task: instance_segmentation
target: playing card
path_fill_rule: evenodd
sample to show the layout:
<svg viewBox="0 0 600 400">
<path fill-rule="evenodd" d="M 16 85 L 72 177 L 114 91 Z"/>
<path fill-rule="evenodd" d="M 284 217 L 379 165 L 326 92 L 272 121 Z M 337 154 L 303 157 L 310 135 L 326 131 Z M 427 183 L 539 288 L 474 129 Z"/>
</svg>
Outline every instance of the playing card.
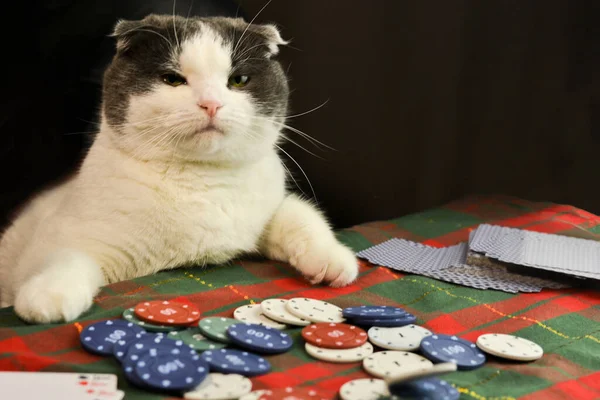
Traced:
<svg viewBox="0 0 600 400">
<path fill-rule="evenodd" d="M 118 400 L 122 399 L 124 394 L 116 389 L 117 385 L 117 376 L 110 374 L 88 374 L 41 372 L 0 372 L 0 398 L 11 398 L 55 400 Z"/>
</svg>

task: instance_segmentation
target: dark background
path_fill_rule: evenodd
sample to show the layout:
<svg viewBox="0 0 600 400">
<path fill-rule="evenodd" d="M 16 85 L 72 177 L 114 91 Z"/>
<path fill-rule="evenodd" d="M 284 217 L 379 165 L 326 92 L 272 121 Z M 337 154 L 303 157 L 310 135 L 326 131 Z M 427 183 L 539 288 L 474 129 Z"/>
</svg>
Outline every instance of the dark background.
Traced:
<svg viewBox="0 0 600 400">
<path fill-rule="evenodd" d="M 473 193 L 503 194 L 571 204 L 600 214 L 599 169 L 596 162 L 600 140 L 599 122 L 600 2 L 593 0 L 461 0 L 326 0 L 273 0 L 254 22 L 276 22 L 293 47 L 282 50 L 281 58 L 292 79 L 292 114 L 307 111 L 329 100 L 321 109 L 288 122 L 338 151 L 320 151 L 293 132 L 288 136 L 324 159 L 319 159 L 290 144 L 284 148 L 300 163 L 311 181 L 318 199 L 338 228 L 370 220 L 391 218 L 433 206 Z M 77 133 L 94 129 L 101 71 L 111 57 L 113 42 L 105 37 L 118 17 L 141 17 L 153 10 L 170 13 L 172 1 L 52 0 L 15 11 L 28 28 L 3 32 L 6 38 L 0 131 L 0 227 L 17 204 L 45 183 L 75 169 L 89 140 Z M 224 0 L 194 1 L 193 13 L 235 15 L 238 5 Z M 264 6 L 267 0 L 239 0 L 248 21 Z M 293 162 L 288 162 L 304 192 L 311 193 L 306 181 Z M 186 15 L 191 1 L 178 0 L 177 12 Z"/>
</svg>

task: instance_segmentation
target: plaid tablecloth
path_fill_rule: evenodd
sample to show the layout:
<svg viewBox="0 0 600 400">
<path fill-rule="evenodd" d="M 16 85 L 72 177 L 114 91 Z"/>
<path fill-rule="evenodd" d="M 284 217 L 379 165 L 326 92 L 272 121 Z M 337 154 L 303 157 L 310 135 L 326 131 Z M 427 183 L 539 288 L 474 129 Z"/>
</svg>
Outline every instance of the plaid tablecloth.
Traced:
<svg viewBox="0 0 600 400">
<path fill-rule="evenodd" d="M 115 360 L 89 354 L 80 347 L 78 335 L 82 327 L 94 321 L 119 317 L 124 309 L 148 299 L 171 299 L 191 302 L 200 308 L 205 316 L 231 316 L 236 307 L 274 297 L 306 297 L 326 300 L 341 307 L 366 304 L 398 305 L 415 314 L 420 324 L 438 333 L 454 334 L 473 341 L 482 333 L 512 333 L 535 341 L 545 349 L 544 358 L 532 363 L 518 363 L 491 358 L 484 367 L 473 371 L 448 374 L 444 378 L 457 387 L 463 399 L 540 399 L 600 399 L 600 291 L 591 289 L 544 290 L 540 293 L 518 295 L 467 288 L 414 275 L 403 275 L 382 267 L 363 264 L 357 283 L 345 288 L 313 287 L 304 282 L 288 265 L 270 261 L 242 261 L 205 269 L 198 268 L 182 269 L 110 285 L 99 293 L 92 309 L 76 322 L 66 324 L 28 325 L 17 318 L 11 308 L 0 309 L 0 371 L 66 371 L 119 374 L 119 387 L 127 392 L 127 399 L 163 399 L 167 397 L 140 390 L 128 384 Z M 449 204 L 443 207 L 389 221 L 368 223 L 339 232 L 339 239 L 358 251 L 396 236 L 437 246 L 450 245 L 467 239 L 469 230 L 484 222 L 541 231 L 593 238 L 600 235 L 600 218 L 570 206 L 531 202 L 505 197 L 475 197 Z M 298 329 L 291 329 L 296 344 L 291 352 L 269 357 L 274 369 L 272 373 L 252 379 L 255 389 L 300 386 L 316 387 L 333 400 L 340 386 L 349 380 L 368 376 L 361 368 L 360 363 L 334 364 L 316 361 L 305 353 Z"/>
</svg>

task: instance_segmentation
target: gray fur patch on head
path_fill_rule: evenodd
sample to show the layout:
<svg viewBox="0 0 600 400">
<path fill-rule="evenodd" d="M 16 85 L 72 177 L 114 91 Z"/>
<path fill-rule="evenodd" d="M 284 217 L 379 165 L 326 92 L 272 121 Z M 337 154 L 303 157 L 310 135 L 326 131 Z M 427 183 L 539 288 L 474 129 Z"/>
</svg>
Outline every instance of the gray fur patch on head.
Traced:
<svg viewBox="0 0 600 400">
<path fill-rule="evenodd" d="M 163 84 L 160 76 L 179 70 L 178 62 L 181 51 L 181 43 L 203 33 L 203 29 L 209 29 L 217 33 L 222 39 L 224 45 L 229 46 L 232 52 L 232 67 L 231 76 L 242 75 L 251 75 L 251 80 L 245 89 L 254 100 L 260 113 L 270 117 L 286 115 L 289 92 L 287 79 L 280 63 L 273 58 L 279 51 L 279 46 L 286 44 L 275 26 L 249 24 L 240 18 L 235 19 L 222 17 L 204 18 L 186 18 L 168 15 L 150 15 L 140 21 L 118 21 L 112 35 L 117 41 L 117 52 L 104 76 L 103 99 L 103 108 L 108 124 L 118 131 L 119 126 L 126 122 L 128 106 L 131 97 L 149 92 L 157 85 Z"/>
</svg>

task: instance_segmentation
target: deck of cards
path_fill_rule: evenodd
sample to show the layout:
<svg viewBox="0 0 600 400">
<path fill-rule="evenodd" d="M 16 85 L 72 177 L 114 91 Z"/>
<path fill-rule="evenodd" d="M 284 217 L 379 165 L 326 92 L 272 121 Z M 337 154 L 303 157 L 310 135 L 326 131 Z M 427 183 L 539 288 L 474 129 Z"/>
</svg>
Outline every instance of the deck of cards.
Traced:
<svg viewBox="0 0 600 400">
<path fill-rule="evenodd" d="M 44 372 L 0 372 L 0 384 L 3 399 L 17 399 L 72 400 L 124 400 L 125 393 L 117 389 L 117 376 L 113 374 L 88 374 Z"/>
</svg>

